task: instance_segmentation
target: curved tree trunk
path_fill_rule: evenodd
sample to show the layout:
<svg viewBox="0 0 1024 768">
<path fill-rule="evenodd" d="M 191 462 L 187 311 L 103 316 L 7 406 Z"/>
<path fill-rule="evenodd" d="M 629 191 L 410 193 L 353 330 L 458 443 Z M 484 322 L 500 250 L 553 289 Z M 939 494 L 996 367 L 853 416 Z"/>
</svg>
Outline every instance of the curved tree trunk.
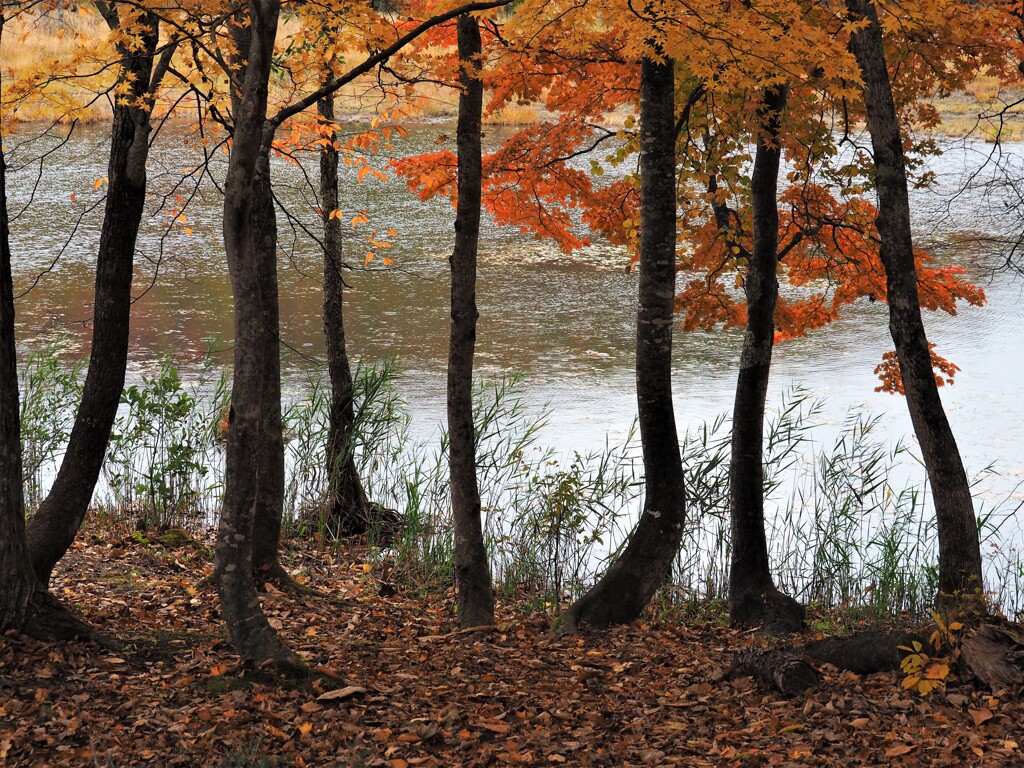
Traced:
<svg viewBox="0 0 1024 768">
<path fill-rule="evenodd" d="M 123 389 L 128 352 L 131 293 L 134 253 L 146 196 L 146 166 L 150 125 L 148 108 L 140 108 L 137 103 L 150 92 L 154 53 L 157 45 L 158 24 L 155 15 L 142 17 L 141 50 L 131 52 L 122 44 L 119 49 L 126 67 L 120 82 L 129 82 L 131 91 L 114 105 L 107 194 L 96 267 L 95 300 L 91 353 L 83 393 L 64 458 L 49 494 L 28 522 L 26 536 L 33 567 L 40 581 L 47 584 L 54 567 L 74 540 L 87 511 L 102 465 Z M 119 27 L 115 10 L 108 10 L 107 20 L 112 29 Z M 123 98 L 131 101 L 130 105 L 119 101 Z"/>
<path fill-rule="evenodd" d="M 637 328 L 636 372 L 639 421 L 647 492 L 640 520 L 624 551 L 599 582 L 566 611 L 559 631 L 573 632 L 581 622 L 600 627 L 631 621 L 638 617 L 668 575 L 682 538 L 686 504 L 684 481 L 673 408 L 671 382 L 671 358 L 674 315 L 676 227 L 674 97 L 674 64 L 670 58 L 659 64 L 645 56 L 641 71 L 641 187 L 640 276 Z"/>
<path fill-rule="evenodd" d="M 54 599 L 37 578 L 30 562 L 25 536 L 25 529 L 18 383 L 15 336 L 15 321 L 6 186 L 6 167 L 2 145 L 0 140 L 0 585 L 0 632 L 13 629 L 44 640 L 56 640 L 94 637 L 92 630 Z M 2 35 L 4 20 L 0 15 L 0 39 Z"/>
<path fill-rule="evenodd" d="M 886 275 L 890 333 L 894 342 L 910 415 L 932 488 L 939 541 L 939 601 L 968 605 L 979 603 L 983 587 L 979 535 L 968 479 L 938 392 L 920 308 L 912 240 L 907 179 L 902 140 L 885 59 L 882 34 L 874 4 L 868 0 L 847 0 L 846 5 L 851 20 L 869 20 L 869 26 L 852 36 L 850 45 L 862 72 L 868 129 L 872 140 L 879 211 L 876 222 L 880 240 L 880 256 Z"/>
<path fill-rule="evenodd" d="M 771 575 L 764 524 L 764 419 L 775 332 L 774 313 L 778 295 L 777 267 L 779 221 L 777 191 L 781 150 L 779 139 L 781 119 L 786 103 L 786 87 L 781 85 L 766 90 L 761 111 L 762 128 L 758 136 L 751 182 L 753 217 L 753 244 L 744 285 L 747 303 L 747 324 L 743 342 L 733 413 L 730 474 L 731 554 L 729 602 L 731 624 L 737 627 L 765 626 L 776 631 L 795 631 L 803 626 L 804 614 L 801 606 L 776 588 Z"/>
<path fill-rule="evenodd" d="M 323 323 L 331 391 L 328 434 L 326 446 L 326 465 L 328 476 L 328 489 L 323 521 L 334 536 L 349 536 L 367 533 L 369 520 L 369 506 L 355 462 L 354 447 L 354 388 L 346 346 L 344 311 L 343 249 L 340 217 L 331 214 L 339 208 L 338 177 L 338 151 L 334 144 L 337 135 L 332 132 L 320 154 L 320 190 L 324 232 Z M 326 124 L 334 123 L 334 95 L 330 94 L 318 103 L 318 112 Z"/>
<path fill-rule="evenodd" d="M 476 446 L 472 401 L 472 381 L 477 319 L 476 294 L 477 251 L 481 211 L 482 178 L 481 133 L 483 84 L 475 72 L 478 63 L 474 59 L 482 52 L 478 22 L 470 15 L 462 15 L 457 22 L 461 86 L 457 123 L 458 193 L 454 248 L 451 258 L 451 323 L 447 386 L 447 408 L 449 435 L 450 482 L 455 533 L 454 552 L 459 624 L 464 627 L 494 624 L 494 601 L 488 560 L 483 538 L 480 498 L 476 470 Z"/>
<path fill-rule="evenodd" d="M 261 608 L 252 577 L 253 567 L 252 544 L 255 512 L 260 502 L 261 471 L 265 464 L 259 447 L 267 419 L 265 375 L 274 365 L 268 359 L 275 352 L 266 348 L 266 328 L 273 310 L 266 306 L 266 290 L 261 284 L 267 275 L 259 260 L 266 250 L 259 247 L 252 217 L 258 200 L 261 173 L 267 173 L 263 143 L 270 69 L 281 0 L 250 0 L 240 24 L 250 30 L 251 42 L 235 110 L 235 122 L 225 186 L 223 233 L 234 298 L 234 371 L 226 450 L 225 498 L 216 542 L 216 576 L 225 620 L 239 655 L 258 661 L 270 661 L 287 670 L 299 669 L 302 665 L 269 624 Z"/>
</svg>

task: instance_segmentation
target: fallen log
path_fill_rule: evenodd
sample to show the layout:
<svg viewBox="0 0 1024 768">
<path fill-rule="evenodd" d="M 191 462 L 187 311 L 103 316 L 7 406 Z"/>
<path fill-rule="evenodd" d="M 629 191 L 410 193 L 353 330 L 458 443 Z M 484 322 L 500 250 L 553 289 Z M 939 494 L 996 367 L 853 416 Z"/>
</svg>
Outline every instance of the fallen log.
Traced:
<svg viewBox="0 0 1024 768">
<path fill-rule="evenodd" d="M 925 646 L 925 640 L 912 633 L 901 631 L 870 631 L 849 636 L 827 638 L 810 643 L 803 648 L 803 653 L 818 662 L 829 664 L 843 670 L 848 670 L 861 675 L 900 669 L 901 662 L 907 651 L 900 650 L 900 646 L 910 648 L 915 640 Z"/>
<path fill-rule="evenodd" d="M 783 649 L 766 650 L 762 649 L 751 649 L 740 652 L 735 658 L 729 674 L 729 678 L 744 675 L 754 677 L 757 681 L 786 695 L 796 695 L 817 684 L 818 677 L 813 668 L 799 655 L 791 650 Z"/>
</svg>

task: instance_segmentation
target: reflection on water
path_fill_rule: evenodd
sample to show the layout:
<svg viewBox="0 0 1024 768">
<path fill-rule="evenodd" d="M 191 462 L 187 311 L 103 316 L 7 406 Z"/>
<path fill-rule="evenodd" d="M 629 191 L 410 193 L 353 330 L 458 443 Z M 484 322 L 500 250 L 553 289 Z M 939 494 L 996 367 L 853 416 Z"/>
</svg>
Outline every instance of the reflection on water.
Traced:
<svg viewBox="0 0 1024 768">
<path fill-rule="evenodd" d="M 516 231 L 486 225 L 482 238 L 478 367 L 483 374 L 518 370 L 527 373 L 526 398 L 553 405 L 547 440 L 561 450 L 583 450 L 624 434 L 634 416 L 632 354 L 636 277 L 624 273 L 624 253 L 600 244 L 570 256 Z M 341 204 L 346 218 L 366 209 L 371 225 L 349 230 L 346 251 L 351 260 L 346 322 L 352 354 L 370 361 L 398 355 L 406 372 L 402 386 L 421 432 L 430 432 L 442 417 L 448 320 L 446 309 L 453 213 L 447 200 L 422 203 L 398 182 L 356 181 L 344 179 Z M 175 186 L 184 170 L 198 162 L 181 129 L 164 129 L 153 152 L 151 210 L 142 234 L 132 326 L 133 364 L 136 370 L 166 351 L 179 360 L 200 360 L 212 338 L 222 350 L 231 344 L 231 295 L 219 235 L 220 199 L 212 184 L 204 183 L 186 213 L 192 234 L 168 229 L 174 193 L 189 195 L 189 185 Z M 105 174 L 105 133 L 101 127 L 80 130 L 68 145 L 50 157 L 41 175 L 38 166 L 24 165 L 10 179 L 16 291 L 32 290 L 17 301 L 19 337 L 23 353 L 57 330 L 70 330 L 86 346 L 101 192 L 93 184 Z M 931 316 L 925 320 L 940 352 L 962 367 L 957 384 L 942 393 L 970 473 L 994 463 L 1004 476 L 993 493 L 1006 496 L 1024 477 L 1024 338 L 1019 329 L 1023 285 L 1005 273 L 989 278 L 989 269 L 999 258 L 975 248 L 973 253 L 941 253 L 942 257 L 966 265 L 987 290 L 990 304 L 955 317 Z M 827 420 L 837 425 L 852 404 L 883 415 L 894 438 L 912 433 L 902 399 L 875 393 L 873 369 L 889 346 L 885 306 L 862 303 L 827 330 L 778 348 L 770 403 L 796 381 L 828 399 Z M 285 366 L 293 386 L 303 370 L 322 364 L 318 250 L 302 229 L 318 230 L 315 204 L 295 166 L 276 162 L 277 191 L 291 218 L 280 217 L 283 339 L 290 352 Z M 677 416 L 682 429 L 730 409 L 740 336 L 734 333 L 678 335 L 675 355 Z M 945 192 L 955 188 L 987 145 L 950 145 L 945 156 L 931 161 Z M 360 240 L 373 229 L 395 229 L 392 269 L 362 267 L 367 245 Z M 962 195 L 941 227 L 963 230 L 997 226 L 976 214 L 992 207 Z M 407 154 L 434 148 L 445 126 L 423 126 L 397 149 Z M 919 191 L 914 204 L 930 216 L 915 223 L 933 238 L 937 196 Z M 18 150 L 16 137 L 11 150 L 12 165 L 24 163 L 30 152 Z M 223 157 L 218 154 L 211 173 L 223 176 Z"/>
</svg>

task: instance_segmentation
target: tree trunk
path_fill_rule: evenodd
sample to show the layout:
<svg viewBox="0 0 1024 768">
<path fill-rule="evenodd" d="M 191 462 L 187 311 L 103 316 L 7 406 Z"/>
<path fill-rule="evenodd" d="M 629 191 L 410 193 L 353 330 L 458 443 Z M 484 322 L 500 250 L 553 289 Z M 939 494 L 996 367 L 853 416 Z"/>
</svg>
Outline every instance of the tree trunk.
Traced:
<svg viewBox="0 0 1024 768">
<path fill-rule="evenodd" d="M 862 72 L 868 129 L 872 140 L 879 211 L 876 222 L 880 240 L 880 258 L 886 273 L 890 332 L 893 339 L 911 418 L 931 485 L 935 505 L 939 546 L 939 602 L 979 607 L 983 584 L 979 537 L 968 479 L 938 392 L 920 308 L 912 240 L 906 168 L 901 135 L 884 54 L 882 34 L 874 4 L 868 0 L 847 0 L 846 5 L 851 21 L 868 20 L 870 26 L 852 36 L 850 45 Z"/>
<path fill-rule="evenodd" d="M 339 209 L 338 178 L 338 152 L 334 144 L 337 135 L 332 131 L 320 155 L 320 187 L 324 234 L 323 320 L 331 394 L 326 455 L 328 489 L 323 521 L 332 534 L 341 537 L 367 533 L 369 518 L 369 506 L 355 462 L 354 447 L 354 388 L 346 346 L 343 306 L 344 292 L 341 221 L 333 212 Z M 334 97 L 332 93 L 317 103 L 319 113 L 326 124 L 334 123 Z"/>
<path fill-rule="evenodd" d="M 674 103 L 674 64 L 670 58 L 659 64 L 645 56 L 641 71 L 641 182 L 640 277 L 637 328 L 636 374 L 639 420 L 646 484 L 643 512 L 625 550 L 600 581 L 566 611 L 559 631 L 573 632 L 581 622 L 601 627 L 631 621 L 637 618 L 669 574 L 682 537 L 686 504 L 684 482 L 673 409 L 671 382 L 671 358 L 674 317 L 676 223 Z"/>
<path fill-rule="evenodd" d="M 280 310 L 277 267 L 277 241 L 276 212 L 271 188 L 269 142 L 264 141 L 256 165 L 252 223 L 262 309 L 260 328 L 263 368 L 260 434 L 257 442 L 260 464 L 253 534 L 253 569 L 258 583 L 272 581 L 280 585 L 293 585 L 293 580 L 280 563 L 279 553 L 284 507 L 285 485 L 285 470 L 280 357 Z"/>
<path fill-rule="evenodd" d="M 106 201 L 97 259 L 92 344 L 83 394 L 64 457 L 50 492 L 26 526 L 27 542 L 34 570 L 43 585 L 48 583 L 53 569 L 73 541 L 86 514 L 99 476 L 124 385 L 128 352 L 132 278 L 135 247 L 146 196 L 146 166 L 150 125 L 148 109 L 137 106 L 150 90 L 154 54 L 158 40 L 158 22 L 151 14 L 142 17 L 141 49 L 135 52 L 122 45 L 118 47 L 126 66 L 120 81 L 130 83 L 130 90 L 114 106 Z M 111 27 L 117 29 L 116 15 L 107 19 Z"/>
<path fill-rule="evenodd" d="M 53 598 L 38 579 L 31 564 L 25 538 L 25 529 L 18 383 L 15 335 L 15 320 L 6 185 L 6 167 L 2 145 L 0 140 L 0 585 L 0 633 L 12 628 L 43 640 L 57 640 L 94 637 L 92 630 Z M 0 15 L 0 39 L 2 35 L 4 20 Z"/>
<path fill-rule="evenodd" d="M 269 581 L 283 587 L 299 588 L 280 563 L 278 556 L 284 508 L 285 482 L 283 425 L 281 401 L 279 293 L 278 289 L 276 212 L 271 182 L 270 154 L 272 138 L 264 124 L 256 157 L 252 191 L 251 228 L 261 310 L 260 319 L 253 332 L 259 334 L 260 400 L 258 435 L 252 443 L 259 465 L 252 533 L 252 574 L 259 587 Z M 237 81 L 245 81 L 253 42 L 253 27 L 242 25 L 231 29 L 237 52 L 230 61 Z M 237 123 L 243 107 L 243 95 L 236 90 L 232 90 L 232 107 Z"/>
<path fill-rule="evenodd" d="M 771 575 L 764 524 L 764 479 L 763 452 L 765 408 L 775 333 L 774 314 L 778 293 L 777 269 L 779 220 L 777 191 L 781 149 L 779 137 L 782 114 L 786 105 L 786 87 L 781 85 L 766 90 L 760 114 L 761 122 L 751 180 L 753 219 L 753 244 L 744 285 L 747 303 L 747 325 L 743 341 L 733 414 L 730 473 L 731 557 L 729 602 L 731 625 L 742 628 L 763 625 L 770 631 L 796 631 L 804 625 L 803 607 L 776 588 Z"/>
<path fill-rule="evenodd" d="M 266 348 L 266 329 L 275 311 L 266 306 L 267 289 L 261 284 L 266 276 L 259 261 L 261 253 L 253 223 L 261 181 L 258 175 L 267 171 L 263 146 L 270 68 L 281 0 L 250 0 L 242 26 L 248 27 L 252 38 L 237 100 L 233 138 L 225 184 L 223 233 L 234 299 L 234 371 L 226 450 L 225 498 L 216 542 L 216 574 L 225 620 L 239 655 L 258 661 L 270 661 L 289 671 L 302 668 L 298 657 L 289 650 L 269 624 L 261 608 L 252 578 L 253 566 L 252 544 L 255 512 L 260 503 L 261 471 L 266 465 L 259 445 L 268 419 L 265 377 L 273 365 L 268 359 L 274 352 Z"/>
<path fill-rule="evenodd" d="M 459 100 L 457 129 L 458 191 L 454 249 L 451 258 L 451 321 L 447 384 L 447 407 L 449 438 L 450 482 L 455 533 L 454 550 L 459 625 L 466 627 L 494 624 L 494 601 L 488 560 L 483 538 L 480 498 L 476 470 L 476 446 L 472 402 L 472 381 L 477 319 L 476 294 L 477 252 L 481 211 L 482 176 L 481 135 L 483 85 L 476 73 L 481 46 L 479 27 L 474 17 L 463 15 L 457 21 L 461 92 Z"/>
</svg>

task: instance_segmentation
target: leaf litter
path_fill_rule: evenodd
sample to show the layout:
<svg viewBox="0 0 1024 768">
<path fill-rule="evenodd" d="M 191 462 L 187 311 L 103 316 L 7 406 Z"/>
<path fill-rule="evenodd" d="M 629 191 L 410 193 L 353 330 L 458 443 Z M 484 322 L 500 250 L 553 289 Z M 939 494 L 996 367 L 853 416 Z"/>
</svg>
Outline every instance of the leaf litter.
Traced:
<svg viewBox="0 0 1024 768">
<path fill-rule="evenodd" d="M 213 568 L 203 547 L 165 549 L 97 530 L 81 537 L 60 567 L 52 589 L 96 627 L 121 641 L 116 653 L 86 643 L 48 644 L 9 634 L 0 638 L 0 765 L 11 766 L 424 766 L 878 766 L 1024 766 L 1024 709 L 1020 702 L 959 684 L 925 697 L 903 690 L 898 673 L 861 676 L 824 667 L 821 685 L 790 699 L 760 688 L 750 679 L 727 677 L 734 653 L 768 641 L 717 626 L 654 621 L 571 637 L 552 635 L 546 618 L 513 601 L 500 601 L 497 626 L 459 630 L 453 620 L 453 594 L 395 593 L 383 598 L 363 548 L 323 552 L 294 541 L 283 560 L 324 597 L 267 590 L 261 597 L 268 617 L 316 672 L 310 682 L 282 684 L 239 662 L 221 623 L 216 590 L 201 584 Z"/>
</svg>

